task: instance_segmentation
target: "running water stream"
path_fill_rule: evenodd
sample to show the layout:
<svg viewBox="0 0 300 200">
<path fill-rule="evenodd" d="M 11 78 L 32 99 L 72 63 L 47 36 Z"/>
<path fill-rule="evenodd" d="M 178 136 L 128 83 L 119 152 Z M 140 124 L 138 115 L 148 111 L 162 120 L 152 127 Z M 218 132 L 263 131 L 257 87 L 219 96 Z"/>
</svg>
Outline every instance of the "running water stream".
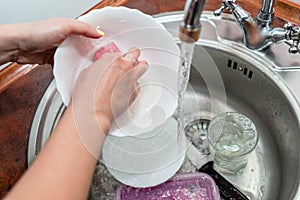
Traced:
<svg viewBox="0 0 300 200">
<path fill-rule="evenodd" d="M 181 47 L 180 56 L 180 60 L 178 78 L 179 79 L 178 86 L 178 106 L 177 110 L 178 120 L 178 138 L 177 136 L 178 141 L 178 145 L 180 145 L 182 140 L 182 137 L 184 137 L 184 130 L 185 126 L 184 121 L 184 100 L 189 80 L 190 75 L 190 71 L 192 60 L 194 48 L 194 43 L 192 42 L 193 43 L 182 42 Z"/>
</svg>

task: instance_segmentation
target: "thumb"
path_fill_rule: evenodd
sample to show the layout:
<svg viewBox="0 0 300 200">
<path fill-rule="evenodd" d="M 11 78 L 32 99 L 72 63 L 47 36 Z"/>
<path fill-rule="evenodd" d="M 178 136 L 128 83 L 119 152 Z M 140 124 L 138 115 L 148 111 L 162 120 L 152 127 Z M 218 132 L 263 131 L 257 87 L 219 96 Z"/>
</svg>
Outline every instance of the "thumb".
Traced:
<svg viewBox="0 0 300 200">
<path fill-rule="evenodd" d="M 94 27 L 89 24 L 85 22 L 83 22 L 79 20 L 74 19 L 70 19 L 73 21 L 70 24 L 70 34 L 80 35 L 91 38 L 99 38 L 103 36 L 105 34 L 101 31 L 100 31 Z"/>
</svg>

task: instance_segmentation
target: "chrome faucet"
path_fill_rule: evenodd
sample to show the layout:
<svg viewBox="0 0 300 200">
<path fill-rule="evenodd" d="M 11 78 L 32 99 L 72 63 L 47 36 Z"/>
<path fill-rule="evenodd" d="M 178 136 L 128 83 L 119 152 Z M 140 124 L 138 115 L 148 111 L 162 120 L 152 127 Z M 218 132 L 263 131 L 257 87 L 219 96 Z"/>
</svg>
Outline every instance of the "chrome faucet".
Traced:
<svg viewBox="0 0 300 200">
<path fill-rule="evenodd" d="M 180 26 L 180 32 L 179 37 L 182 41 L 191 43 L 196 41 L 200 38 L 199 37 L 201 30 L 200 16 L 201 16 L 204 7 L 205 1 L 206 0 L 187 0 L 184 11 L 184 18 Z"/>
<path fill-rule="evenodd" d="M 241 7 L 239 5 L 235 4 L 235 0 L 223 0 L 221 8 L 215 11 L 214 14 L 219 17 L 225 9 L 230 9 L 232 12 L 238 25 L 240 26 L 244 34 L 244 42 L 247 47 L 254 50 L 262 50 L 267 48 L 272 44 L 287 41 L 293 41 L 289 50 L 290 53 L 295 53 L 299 52 L 298 46 L 300 39 L 300 26 L 294 26 L 290 23 L 286 23 L 283 28 L 274 28 L 270 27 L 270 23 L 272 22 L 274 14 L 273 3 L 274 5 L 274 0 L 264 0 L 263 3 L 262 8 L 257 15 L 255 20 L 249 13 Z M 205 0 L 187 0 L 184 11 L 184 18 L 181 24 L 180 29 L 180 34 L 179 36 L 182 41 L 189 42 L 194 42 L 198 40 L 201 30 L 201 24 L 199 20 L 205 4 Z"/>
<path fill-rule="evenodd" d="M 299 52 L 298 46 L 300 38 L 300 26 L 294 26 L 290 23 L 286 23 L 283 28 L 274 28 L 270 27 L 270 23 L 272 22 L 274 14 L 273 3 L 274 5 L 274 0 L 264 0 L 263 3 L 262 8 L 257 15 L 256 20 L 245 10 L 241 7 L 239 5 L 235 4 L 235 0 L 223 0 L 221 8 L 215 11 L 214 14 L 219 17 L 225 9 L 230 9 L 233 14 L 235 18 L 236 23 L 240 26 L 244 34 L 244 42 L 247 47 L 254 50 L 262 50 L 267 48 L 272 44 L 292 40 L 293 42 L 289 50 L 290 53 L 295 53 Z"/>
</svg>

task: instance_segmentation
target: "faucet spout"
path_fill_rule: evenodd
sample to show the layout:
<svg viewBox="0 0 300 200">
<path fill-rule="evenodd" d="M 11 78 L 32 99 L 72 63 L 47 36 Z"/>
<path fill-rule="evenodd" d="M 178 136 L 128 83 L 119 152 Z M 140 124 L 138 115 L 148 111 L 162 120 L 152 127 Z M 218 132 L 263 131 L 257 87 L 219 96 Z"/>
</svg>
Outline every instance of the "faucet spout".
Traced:
<svg viewBox="0 0 300 200">
<path fill-rule="evenodd" d="M 263 24 L 265 26 L 269 26 L 269 23 L 272 22 L 274 15 L 274 7 L 273 9 L 274 4 L 274 0 L 264 0 L 261 9 L 257 15 L 257 19 L 258 23 Z"/>
<path fill-rule="evenodd" d="M 182 41 L 190 43 L 194 42 L 198 40 L 200 35 L 201 29 L 200 17 L 204 8 L 205 0 L 187 0 L 184 11 L 184 18 L 180 26 L 180 33 L 179 37 Z"/>
<path fill-rule="evenodd" d="M 266 13 L 270 13 L 270 14 L 274 12 L 273 10 L 274 0 L 264 0 L 261 11 Z"/>
</svg>

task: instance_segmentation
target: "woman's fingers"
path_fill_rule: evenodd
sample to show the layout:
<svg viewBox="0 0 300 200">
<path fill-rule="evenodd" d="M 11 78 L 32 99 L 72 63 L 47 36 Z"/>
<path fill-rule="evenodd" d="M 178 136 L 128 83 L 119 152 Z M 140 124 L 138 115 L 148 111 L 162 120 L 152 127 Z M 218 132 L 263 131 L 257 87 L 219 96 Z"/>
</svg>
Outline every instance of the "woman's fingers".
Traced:
<svg viewBox="0 0 300 200">
<path fill-rule="evenodd" d="M 132 75 L 132 79 L 135 83 L 135 86 L 130 98 L 129 104 L 133 104 L 131 103 L 136 99 L 140 92 L 140 82 L 139 84 L 138 80 L 148 69 L 148 63 L 145 61 L 141 61 L 136 65 L 132 71 L 131 77 Z"/>
<path fill-rule="evenodd" d="M 134 90 L 131 95 L 129 103 L 130 106 L 132 104 L 139 94 L 141 89 L 140 86 L 139 82 L 136 82 L 136 86 Z"/>
<path fill-rule="evenodd" d="M 132 73 L 133 79 L 137 81 L 148 69 L 148 63 L 145 61 L 140 61 L 139 63 L 134 66 L 133 71 L 133 75 Z"/>
<path fill-rule="evenodd" d="M 140 50 L 136 48 L 131 48 L 128 52 L 123 55 L 122 58 L 125 62 L 129 62 L 132 66 L 133 67 L 137 62 L 137 60 L 140 55 Z"/>
<path fill-rule="evenodd" d="M 66 25 L 64 28 L 64 34 L 68 35 L 72 34 L 86 36 L 84 37 L 97 38 L 103 36 L 103 31 L 102 33 L 98 31 L 95 27 L 92 26 L 87 23 L 78 20 L 72 19 L 67 19 L 61 18 L 63 19 L 58 19 L 62 21 L 65 20 Z"/>
<path fill-rule="evenodd" d="M 140 55 L 140 50 L 136 49 L 132 49 L 121 57 L 119 53 L 108 53 L 104 54 L 100 59 L 94 62 L 92 66 L 81 72 L 81 76 L 83 76 L 82 85 L 80 83 L 77 89 L 86 90 L 85 88 L 89 88 L 91 87 L 85 84 L 96 85 L 96 89 L 91 90 L 96 91 L 95 98 L 95 108 L 97 111 L 97 113 L 105 113 L 112 120 L 117 117 L 126 110 L 131 103 L 136 99 L 139 93 L 140 89 L 139 85 L 136 81 L 148 70 L 148 63 L 145 61 L 136 62 L 136 61 Z"/>
</svg>

